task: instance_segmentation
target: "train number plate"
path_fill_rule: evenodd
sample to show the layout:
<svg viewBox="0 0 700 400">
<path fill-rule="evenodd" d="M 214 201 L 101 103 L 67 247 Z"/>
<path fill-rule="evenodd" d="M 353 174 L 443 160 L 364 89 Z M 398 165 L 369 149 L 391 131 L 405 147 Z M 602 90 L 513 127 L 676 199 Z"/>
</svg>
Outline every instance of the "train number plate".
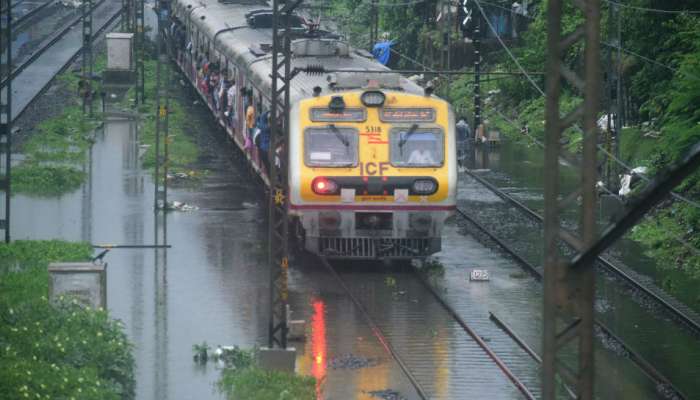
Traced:
<svg viewBox="0 0 700 400">
<path fill-rule="evenodd" d="M 488 270 L 476 269 L 475 269 L 471 271 L 470 276 L 470 281 L 488 281 L 490 280 L 490 276 Z"/>
</svg>

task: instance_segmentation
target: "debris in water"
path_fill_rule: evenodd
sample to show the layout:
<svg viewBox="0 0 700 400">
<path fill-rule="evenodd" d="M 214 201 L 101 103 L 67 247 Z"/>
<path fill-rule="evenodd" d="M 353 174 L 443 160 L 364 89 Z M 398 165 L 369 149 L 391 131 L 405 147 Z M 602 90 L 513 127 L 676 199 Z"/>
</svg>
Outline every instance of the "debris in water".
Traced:
<svg viewBox="0 0 700 400">
<path fill-rule="evenodd" d="M 385 285 L 390 287 L 394 287 L 396 285 L 396 281 L 395 278 L 391 277 L 386 277 L 385 280 Z"/>
<path fill-rule="evenodd" d="M 342 356 L 332 359 L 329 364 L 334 369 L 350 369 L 352 370 L 364 368 L 373 367 L 379 364 L 379 358 L 368 358 L 360 356 L 355 356 L 351 354 L 347 354 Z"/>
<path fill-rule="evenodd" d="M 194 361 L 200 364 L 205 364 L 208 359 L 208 351 L 212 348 L 205 342 L 200 343 L 202 344 L 197 344 L 193 345 L 193 349 L 194 355 L 193 357 Z"/>
<path fill-rule="evenodd" d="M 171 201 L 173 202 L 168 202 L 166 209 L 169 210 L 181 211 L 186 212 L 191 211 L 195 211 L 199 209 L 199 207 L 190 205 L 189 204 L 177 201 Z"/>
<path fill-rule="evenodd" d="M 401 396 L 399 392 L 389 389 L 384 390 L 372 391 L 366 392 L 372 397 L 379 398 L 385 400 L 407 400 L 402 396 Z"/>
<path fill-rule="evenodd" d="M 255 203 L 243 202 L 242 205 L 245 208 L 256 208 L 258 206 L 257 203 Z"/>
</svg>

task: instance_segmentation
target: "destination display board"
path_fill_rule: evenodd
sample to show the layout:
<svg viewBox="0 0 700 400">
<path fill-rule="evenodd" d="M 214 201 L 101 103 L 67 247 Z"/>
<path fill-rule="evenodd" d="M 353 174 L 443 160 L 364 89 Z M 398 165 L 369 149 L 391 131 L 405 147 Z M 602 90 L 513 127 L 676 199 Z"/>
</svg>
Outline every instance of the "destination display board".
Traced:
<svg viewBox="0 0 700 400">
<path fill-rule="evenodd" d="M 384 108 L 380 110 L 380 119 L 384 122 L 434 122 L 436 117 L 434 109 L 428 108 Z"/>
<path fill-rule="evenodd" d="M 360 108 L 346 108 L 340 111 L 336 110 L 331 111 L 329 108 L 312 108 L 310 112 L 310 119 L 314 122 L 364 122 L 366 119 L 366 113 L 364 109 Z"/>
</svg>

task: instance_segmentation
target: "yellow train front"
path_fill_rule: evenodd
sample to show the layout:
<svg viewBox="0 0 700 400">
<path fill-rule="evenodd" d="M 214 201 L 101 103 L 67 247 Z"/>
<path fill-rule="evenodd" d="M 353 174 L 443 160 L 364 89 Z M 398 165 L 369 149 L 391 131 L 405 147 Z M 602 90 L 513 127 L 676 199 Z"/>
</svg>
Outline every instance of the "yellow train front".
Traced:
<svg viewBox="0 0 700 400">
<path fill-rule="evenodd" d="M 457 167 L 453 115 L 449 103 L 428 94 L 424 95 L 374 87 L 367 87 L 356 90 L 339 91 L 300 100 L 291 109 L 289 177 L 290 189 L 290 213 L 295 219 L 295 229 L 306 250 L 332 258 L 389 259 L 421 258 L 441 250 L 441 234 L 444 222 L 455 210 Z"/>
</svg>

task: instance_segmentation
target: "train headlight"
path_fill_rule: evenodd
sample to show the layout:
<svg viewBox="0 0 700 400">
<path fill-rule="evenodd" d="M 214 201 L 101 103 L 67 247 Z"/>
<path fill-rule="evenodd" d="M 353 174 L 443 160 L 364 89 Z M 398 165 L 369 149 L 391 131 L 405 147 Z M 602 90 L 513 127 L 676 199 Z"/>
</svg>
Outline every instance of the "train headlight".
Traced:
<svg viewBox="0 0 700 400">
<path fill-rule="evenodd" d="M 312 188 L 313 192 L 319 195 L 335 195 L 339 193 L 340 189 L 339 185 L 334 180 L 324 177 L 315 177 L 312 182 Z"/>
<path fill-rule="evenodd" d="M 412 187 L 412 193 L 419 195 L 428 195 L 432 194 L 436 192 L 438 186 L 436 181 L 432 179 L 418 179 L 413 182 Z"/>
<path fill-rule="evenodd" d="M 380 107 L 384 104 L 385 100 L 385 96 L 383 92 L 379 91 L 365 91 L 361 96 L 361 100 L 363 104 L 367 107 Z"/>
</svg>

